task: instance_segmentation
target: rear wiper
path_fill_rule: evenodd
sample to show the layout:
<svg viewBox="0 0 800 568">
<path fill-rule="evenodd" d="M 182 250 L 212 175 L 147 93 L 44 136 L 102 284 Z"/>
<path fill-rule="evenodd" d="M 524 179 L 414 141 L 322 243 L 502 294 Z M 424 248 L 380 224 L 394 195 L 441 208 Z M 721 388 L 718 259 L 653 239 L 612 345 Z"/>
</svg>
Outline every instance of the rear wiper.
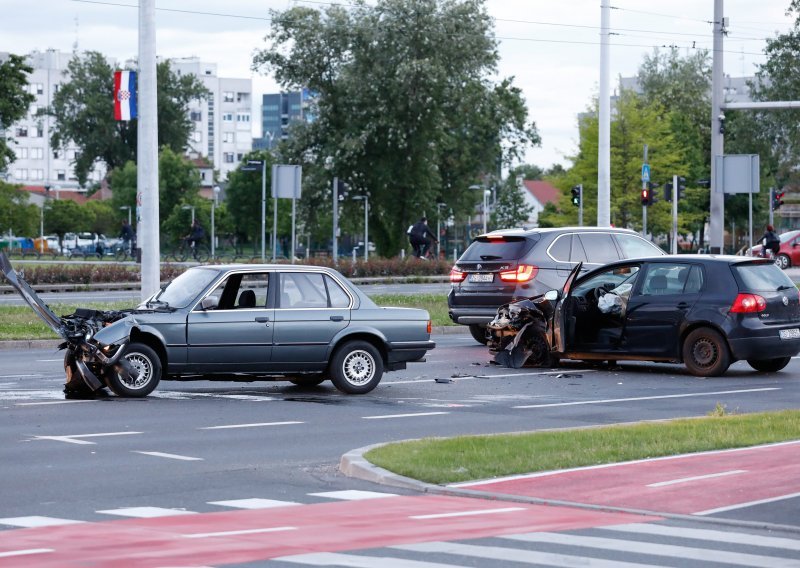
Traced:
<svg viewBox="0 0 800 568">
<path fill-rule="evenodd" d="M 501 256 L 493 255 L 481 255 L 480 258 L 485 261 L 492 260 L 498 260 L 502 258 Z"/>
</svg>

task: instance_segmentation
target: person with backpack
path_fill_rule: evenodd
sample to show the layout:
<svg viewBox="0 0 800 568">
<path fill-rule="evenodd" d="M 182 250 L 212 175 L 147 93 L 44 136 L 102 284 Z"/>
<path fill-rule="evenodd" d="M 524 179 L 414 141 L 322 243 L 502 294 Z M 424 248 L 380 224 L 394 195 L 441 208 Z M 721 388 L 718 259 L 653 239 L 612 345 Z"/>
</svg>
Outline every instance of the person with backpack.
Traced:
<svg viewBox="0 0 800 568">
<path fill-rule="evenodd" d="M 771 251 L 773 256 L 777 255 L 780 250 L 780 238 L 774 230 L 773 226 L 768 224 L 765 232 L 758 240 L 762 242 L 761 257 L 767 257 L 767 250 Z"/>
<path fill-rule="evenodd" d="M 424 259 L 430 247 L 432 241 L 438 244 L 438 240 L 427 225 L 427 217 L 422 217 L 418 222 L 411 226 L 407 231 L 414 256 Z"/>
</svg>

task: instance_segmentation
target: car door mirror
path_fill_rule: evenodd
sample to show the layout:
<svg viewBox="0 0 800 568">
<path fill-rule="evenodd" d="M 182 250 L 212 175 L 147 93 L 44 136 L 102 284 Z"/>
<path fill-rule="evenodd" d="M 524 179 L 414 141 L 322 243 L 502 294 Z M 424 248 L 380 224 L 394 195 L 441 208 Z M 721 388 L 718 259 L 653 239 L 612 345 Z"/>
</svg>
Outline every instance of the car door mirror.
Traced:
<svg viewBox="0 0 800 568">
<path fill-rule="evenodd" d="M 544 294 L 544 299 L 553 302 L 557 301 L 559 298 L 560 293 L 556 290 L 550 290 Z"/>
<path fill-rule="evenodd" d="M 217 297 L 213 296 L 206 296 L 201 302 L 201 308 L 204 310 L 209 310 L 214 309 L 218 307 L 219 301 Z"/>
</svg>

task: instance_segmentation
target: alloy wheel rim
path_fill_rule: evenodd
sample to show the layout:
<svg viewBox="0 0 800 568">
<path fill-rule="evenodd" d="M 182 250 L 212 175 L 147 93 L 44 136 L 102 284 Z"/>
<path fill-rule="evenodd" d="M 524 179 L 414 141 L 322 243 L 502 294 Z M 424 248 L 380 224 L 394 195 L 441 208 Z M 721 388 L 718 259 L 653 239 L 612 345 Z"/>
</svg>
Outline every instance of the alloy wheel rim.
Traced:
<svg viewBox="0 0 800 568">
<path fill-rule="evenodd" d="M 150 381 L 152 377 L 152 363 L 149 358 L 140 353 L 131 353 L 126 356 L 126 360 L 138 371 L 138 377 L 132 380 L 129 378 L 120 377 L 126 387 L 136 390 L 144 388 Z"/>
<path fill-rule="evenodd" d="M 358 386 L 366 384 L 373 378 L 375 371 L 375 361 L 369 353 L 363 350 L 356 350 L 348 354 L 343 363 L 343 369 L 345 378 L 350 384 Z"/>
</svg>

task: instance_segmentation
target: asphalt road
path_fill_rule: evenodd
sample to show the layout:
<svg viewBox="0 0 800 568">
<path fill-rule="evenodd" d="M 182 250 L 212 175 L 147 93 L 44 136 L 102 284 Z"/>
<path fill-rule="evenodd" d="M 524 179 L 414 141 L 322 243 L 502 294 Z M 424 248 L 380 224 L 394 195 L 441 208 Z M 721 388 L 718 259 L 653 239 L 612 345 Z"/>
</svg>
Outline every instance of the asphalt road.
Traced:
<svg viewBox="0 0 800 568">
<path fill-rule="evenodd" d="M 10 539 L 21 525 L 19 519 L 54 519 L 100 523 L 113 519 L 162 515 L 164 510 L 203 513 L 242 508 L 244 502 L 319 504 L 377 492 L 412 495 L 411 491 L 384 487 L 343 476 L 336 468 L 342 453 L 375 443 L 412 438 L 588 426 L 709 414 L 719 402 L 732 413 L 795 408 L 800 397 L 800 360 L 796 358 L 781 374 L 761 375 L 739 362 L 723 377 L 710 379 L 691 377 L 678 365 L 623 363 L 618 369 L 570 363 L 557 370 L 524 369 L 512 370 L 490 365 L 487 351 L 465 335 L 440 336 L 426 363 L 411 364 L 407 370 L 387 374 L 377 389 L 366 396 L 343 396 L 328 383 L 308 390 L 281 383 L 162 382 L 153 395 L 143 400 L 109 398 L 92 401 L 64 401 L 61 391 L 63 376 L 60 354 L 48 350 L 0 351 L 0 484 L 0 535 Z M 725 511 L 713 516 L 735 521 L 800 526 L 800 496 Z M 429 558 L 432 552 L 412 547 L 393 554 L 407 560 Z M 719 525 L 715 531 L 762 534 L 751 525 Z M 474 566 L 504 566 L 503 560 L 472 560 Z M 343 565 L 375 565 L 372 560 L 348 560 Z M 286 566 L 314 559 L 286 559 Z M 673 542 L 687 536 L 683 533 L 662 541 Z M 679 566 L 696 565 L 685 556 Z M 685 522 L 674 525 L 685 529 L 694 525 Z M 514 543 L 526 550 L 536 545 Z M 262 565 L 239 560 L 241 566 Z M 583 539 L 595 533 L 576 532 Z M 554 551 L 565 545 L 554 542 Z M 438 563 L 449 565 L 443 556 Z"/>
</svg>

